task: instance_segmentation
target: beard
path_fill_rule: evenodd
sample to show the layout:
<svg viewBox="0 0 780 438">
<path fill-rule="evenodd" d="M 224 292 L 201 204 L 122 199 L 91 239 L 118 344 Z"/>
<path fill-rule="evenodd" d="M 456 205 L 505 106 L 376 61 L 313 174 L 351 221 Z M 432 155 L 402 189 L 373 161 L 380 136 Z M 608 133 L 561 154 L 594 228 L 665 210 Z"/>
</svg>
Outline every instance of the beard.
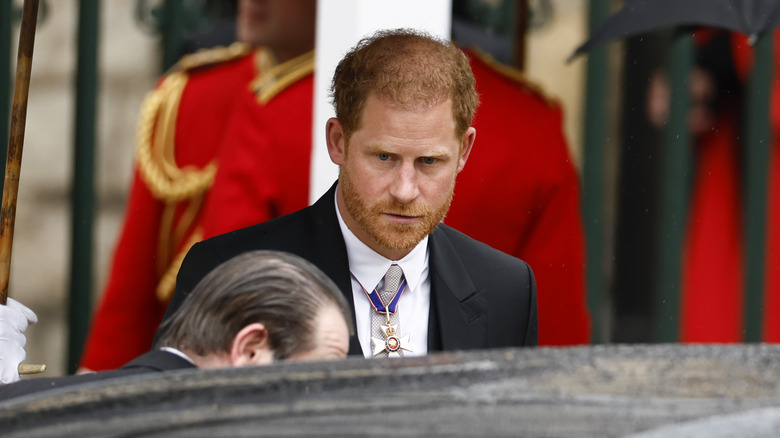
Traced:
<svg viewBox="0 0 780 438">
<path fill-rule="evenodd" d="M 339 179 L 346 209 L 361 229 L 381 246 L 394 250 L 410 251 L 426 236 L 432 232 L 445 216 L 449 209 L 453 198 L 455 179 L 453 178 L 448 195 L 443 203 L 434 209 L 420 203 L 412 203 L 404 204 L 392 199 L 388 201 L 381 201 L 371 205 L 359 195 L 347 171 L 342 167 Z M 412 224 L 380 223 L 384 214 L 390 214 L 406 216 L 414 216 L 420 218 L 419 222 Z"/>
</svg>

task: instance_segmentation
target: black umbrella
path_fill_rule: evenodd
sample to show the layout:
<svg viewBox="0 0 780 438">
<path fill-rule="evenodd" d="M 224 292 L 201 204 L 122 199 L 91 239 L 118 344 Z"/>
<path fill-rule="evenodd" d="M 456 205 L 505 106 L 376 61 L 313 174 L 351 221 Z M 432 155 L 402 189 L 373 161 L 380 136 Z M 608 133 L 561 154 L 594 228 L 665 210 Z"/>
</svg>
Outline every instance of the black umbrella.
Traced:
<svg viewBox="0 0 780 438">
<path fill-rule="evenodd" d="M 749 36 L 752 42 L 761 34 L 780 25 L 780 0 L 627 0 L 622 9 L 592 33 L 591 37 L 572 54 L 571 58 L 611 39 L 625 38 L 663 28 L 681 26 L 707 26 L 733 30 Z"/>
</svg>

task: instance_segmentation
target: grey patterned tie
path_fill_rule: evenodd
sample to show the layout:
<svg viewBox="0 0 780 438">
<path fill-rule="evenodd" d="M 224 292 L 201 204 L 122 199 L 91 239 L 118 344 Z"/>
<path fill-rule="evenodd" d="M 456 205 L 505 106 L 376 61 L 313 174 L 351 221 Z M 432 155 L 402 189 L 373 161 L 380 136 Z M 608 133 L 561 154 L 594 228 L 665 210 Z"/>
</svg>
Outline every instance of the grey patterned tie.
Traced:
<svg viewBox="0 0 780 438">
<path fill-rule="evenodd" d="M 388 314 L 376 312 L 372 307 L 371 311 L 371 327 L 372 347 L 373 357 L 399 357 L 403 355 L 402 350 L 412 351 L 409 347 L 409 336 L 400 337 L 400 323 L 398 311 L 389 315 L 389 324 L 388 321 Z M 386 309 L 398 290 L 403 276 L 403 272 L 400 266 L 393 263 L 385 274 L 382 287 L 379 293 L 380 298 Z"/>
</svg>

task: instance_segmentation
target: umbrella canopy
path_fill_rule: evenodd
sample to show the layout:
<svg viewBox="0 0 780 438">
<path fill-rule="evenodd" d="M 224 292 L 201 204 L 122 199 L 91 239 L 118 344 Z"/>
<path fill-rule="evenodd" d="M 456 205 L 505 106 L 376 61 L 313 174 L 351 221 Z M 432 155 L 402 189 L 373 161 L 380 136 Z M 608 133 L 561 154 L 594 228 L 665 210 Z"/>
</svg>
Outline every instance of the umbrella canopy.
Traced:
<svg viewBox="0 0 780 438">
<path fill-rule="evenodd" d="M 593 47 L 613 39 L 625 38 L 663 28 L 682 26 L 707 26 L 733 30 L 749 36 L 752 42 L 761 34 L 772 29 L 780 24 L 780 1 L 776 0 L 627 0 L 622 9 L 592 33 L 591 37 L 571 54 L 572 58 L 589 50 Z"/>
</svg>

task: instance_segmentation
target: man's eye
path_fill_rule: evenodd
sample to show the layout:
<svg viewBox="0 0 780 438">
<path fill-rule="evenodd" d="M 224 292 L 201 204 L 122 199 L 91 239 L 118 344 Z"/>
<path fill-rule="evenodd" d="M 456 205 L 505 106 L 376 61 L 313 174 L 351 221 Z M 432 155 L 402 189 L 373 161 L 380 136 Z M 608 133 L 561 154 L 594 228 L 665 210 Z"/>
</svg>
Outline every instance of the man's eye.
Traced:
<svg viewBox="0 0 780 438">
<path fill-rule="evenodd" d="M 437 161 L 436 158 L 430 157 L 424 157 L 423 160 L 424 163 L 429 165 L 433 164 Z"/>
<path fill-rule="evenodd" d="M 386 161 L 390 159 L 390 158 L 389 154 L 379 154 L 378 157 L 381 161 Z"/>
</svg>

